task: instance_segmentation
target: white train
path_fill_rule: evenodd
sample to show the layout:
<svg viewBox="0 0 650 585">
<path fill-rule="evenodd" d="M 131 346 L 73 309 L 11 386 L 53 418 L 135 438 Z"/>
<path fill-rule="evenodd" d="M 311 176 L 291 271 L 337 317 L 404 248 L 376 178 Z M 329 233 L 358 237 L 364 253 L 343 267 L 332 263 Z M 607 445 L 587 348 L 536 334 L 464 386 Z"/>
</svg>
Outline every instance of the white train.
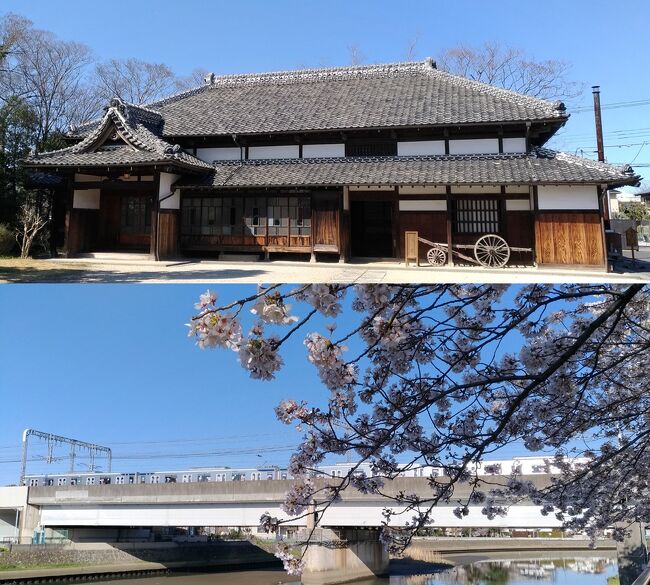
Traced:
<svg viewBox="0 0 650 585">
<path fill-rule="evenodd" d="M 280 480 L 292 479 L 286 468 L 268 466 L 255 468 L 235 468 L 225 467 L 203 468 L 193 468 L 189 470 L 123 473 L 93 472 L 78 472 L 61 474 L 25 475 L 25 485 L 32 487 L 44 486 L 107 485 L 179 483 Z M 520 457 L 512 459 L 483 461 L 478 468 L 478 475 L 509 475 L 514 472 L 524 475 L 557 474 L 561 471 L 547 459 L 539 457 Z M 413 465 L 405 467 L 399 476 L 410 477 L 435 477 L 444 475 L 444 469 L 440 467 Z M 344 477 L 356 463 L 339 463 L 320 466 L 314 474 L 315 477 Z M 361 463 L 357 470 L 369 476 L 373 475 L 369 463 Z M 585 459 L 574 459 L 570 462 L 573 467 L 583 465 Z"/>
</svg>

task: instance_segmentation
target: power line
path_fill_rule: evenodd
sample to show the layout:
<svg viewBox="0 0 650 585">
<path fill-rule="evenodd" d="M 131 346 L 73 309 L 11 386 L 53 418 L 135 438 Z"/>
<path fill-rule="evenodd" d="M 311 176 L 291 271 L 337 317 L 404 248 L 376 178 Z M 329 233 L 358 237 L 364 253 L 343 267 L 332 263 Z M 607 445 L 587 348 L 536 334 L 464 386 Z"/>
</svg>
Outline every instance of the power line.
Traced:
<svg viewBox="0 0 650 585">
<path fill-rule="evenodd" d="M 650 105 L 650 99 L 642 99 L 640 100 L 636 100 L 620 102 L 614 102 L 607 104 L 601 105 L 601 109 L 620 109 Z M 593 106 L 583 106 L 572 109 L 572 113 L 579 113 L 593 110 Z"/>
</svg>

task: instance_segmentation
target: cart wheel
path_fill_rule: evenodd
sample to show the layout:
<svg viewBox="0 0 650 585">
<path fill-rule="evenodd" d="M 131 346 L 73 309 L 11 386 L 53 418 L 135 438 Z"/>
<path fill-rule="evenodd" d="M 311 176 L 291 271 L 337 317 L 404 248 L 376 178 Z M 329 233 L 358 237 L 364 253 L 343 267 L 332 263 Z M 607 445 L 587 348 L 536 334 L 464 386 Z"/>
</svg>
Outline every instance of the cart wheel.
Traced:
<svg viewBox="0 0 650 585">
<path fill-rule="evenodd" d="M 474 248 L 474 255 L 478 263 L 483 266 L 500 268 L 506 265 L 510 256 L 510 249 L 506 241 L 501 236 L 494 234 L 489 234 L 481 237 L 476 241 Z"/>
<path fill-rule="evenodd" d="M 442 266 L 446 263 L 447 259 L 447 254 L 446 250 L 439 246 L 434 246 L 427 251 L 427 260 L 430 265 L 435 266 Z"/>
</svg>

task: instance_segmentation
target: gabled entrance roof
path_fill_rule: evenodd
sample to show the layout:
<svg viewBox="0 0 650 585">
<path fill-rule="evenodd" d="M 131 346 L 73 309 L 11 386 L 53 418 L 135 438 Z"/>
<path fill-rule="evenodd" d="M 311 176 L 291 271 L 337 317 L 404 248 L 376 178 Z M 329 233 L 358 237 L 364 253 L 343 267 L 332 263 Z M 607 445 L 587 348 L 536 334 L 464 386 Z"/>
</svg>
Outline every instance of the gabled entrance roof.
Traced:
<svg viewBox="0 0 650 585">
<path fill-rule="evenodd" d="M 133 166 L 147 166 L 159 164 L 168 164 L 190 170 L 205 171 L 212 166 L 184 152 L 179 145 L 173 145 L 156 134 L 161 132 L 164 121 L 159 113 L 149 109 L 127 103 L 115 97 L 111 102 L 101 122 L 80 142 L 68 148 L 34 155 L 27 159 L 26 166 L 34 168 L 96 167 Z"/>
</svg>

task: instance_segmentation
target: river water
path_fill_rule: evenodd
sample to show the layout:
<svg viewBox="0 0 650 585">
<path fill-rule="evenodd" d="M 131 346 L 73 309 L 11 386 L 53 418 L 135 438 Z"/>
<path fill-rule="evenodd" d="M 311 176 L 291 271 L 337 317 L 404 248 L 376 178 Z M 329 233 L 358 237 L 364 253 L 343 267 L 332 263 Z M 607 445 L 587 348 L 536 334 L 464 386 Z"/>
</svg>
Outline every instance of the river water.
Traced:
<svg viewBox="0 0 650 585">
<path fill-rule="evenodd" d="M 535 555 L 528 553 L 500 553 L 496 555 L 453 555 L 448 558 L 455 563 L 454 567 L 446 569 L 420 563 L 402 563 L 391 565 L 391 577 L 357 582 L 357 585 L 607 585 L 607 579 L 617 574 L 616 560 L 613 555 L 604 552 L 565 556 L 541 553 Z M 288 576 L 279 568 L 247 571 L 182 574 L 178 573 L 134 579 L 123 579 L 108 582 L 122 585 L 277 585 L 285 583 L 300 583 L 296 579 Z"/>
</svg>

